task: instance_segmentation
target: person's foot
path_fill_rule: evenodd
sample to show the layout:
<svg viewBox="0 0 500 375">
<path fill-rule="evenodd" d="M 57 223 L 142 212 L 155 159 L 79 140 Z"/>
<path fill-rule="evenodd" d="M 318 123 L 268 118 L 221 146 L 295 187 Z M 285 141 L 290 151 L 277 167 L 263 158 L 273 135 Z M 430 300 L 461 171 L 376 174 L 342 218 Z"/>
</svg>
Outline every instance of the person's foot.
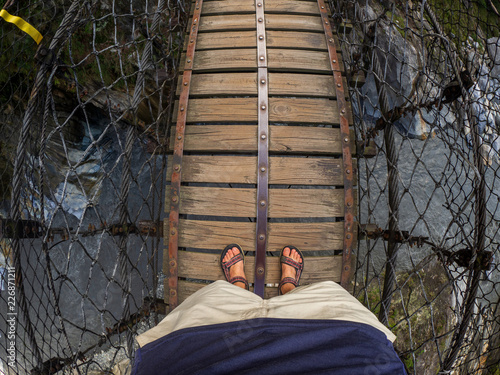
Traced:
<svg viewBox="0 0 500 375">
<path fill-rule="evenodd" d="M 230 267 L 229 272 L 229 280 L 235 277 L 241 277 L 246 280 L 244 269 L 244 264 L 242 259 Z M 240 253 L 239 249 L 236 247 L 232 247 L 232 249 L 228 250 L 222 261 L 224 263 L 228 262 Z M 233 284 L 244 289 L 246 289 L 245 283 L 237 281 Z"/>
<path fill-rule="evenodd" d="M 297 270 L 293 267 L 282 262 L 282 274 L 281 281 L 288 277 L 289 278 L 296 279 Z M 282 255 L 290 258 L 294 261 L 298 263 L 302 263 L 302 258 L 298 252 L 294 249 L 290 249 L 290 247 L 285 247 L 283 250 Z M 285 294 L 293 290 L 296 286 L 291 283 L 285 283 L 280 287 L 281 294 Z"/>
</svg>

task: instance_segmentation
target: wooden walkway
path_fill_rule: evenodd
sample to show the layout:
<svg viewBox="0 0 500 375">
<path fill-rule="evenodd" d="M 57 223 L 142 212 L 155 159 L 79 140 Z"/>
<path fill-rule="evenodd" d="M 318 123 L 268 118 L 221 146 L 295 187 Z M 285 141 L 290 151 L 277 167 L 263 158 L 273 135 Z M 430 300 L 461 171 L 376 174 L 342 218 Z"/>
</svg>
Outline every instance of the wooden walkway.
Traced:
<svg viewBox="0 0 500 375">
<path fill-rule="evenodd" d="M 351 113 L 338 43 L 331 33 L 327 7 L 322 0 L 200 0 L 192 4 L 190 25 L 181 62 L 183 76 L 179 78 L 174 116 L 177 126 L 171 134 L 166 203 L 169 218 L 165 220 L 166 246 L 164 254 L 165 300 L 172 308 L 208 282 L 224 278 L 219 263 L 220 252 L 228 244 L 236 242 L 246 251 L 246 276 L 257 290 L 261 282 L 264 297 L 276 296 L 280 272 L 278 252 L 286 245 L 293 245 L 302 250 L 306 258 L 301 284 L 327 280 L 339 282 L 349 290 L 351 281 L 352 250 L 355 246 L 355 175 L 351 155 L 354 146 L 349 131 Z"/>
</svg>

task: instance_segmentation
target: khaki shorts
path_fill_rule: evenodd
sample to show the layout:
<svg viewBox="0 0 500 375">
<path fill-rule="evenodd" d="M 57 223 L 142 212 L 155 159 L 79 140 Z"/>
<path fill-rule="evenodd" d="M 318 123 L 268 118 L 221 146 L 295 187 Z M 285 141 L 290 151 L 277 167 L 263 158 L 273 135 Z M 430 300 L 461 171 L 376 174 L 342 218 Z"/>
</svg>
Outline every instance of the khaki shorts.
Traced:
<svg viewBox="0 0 500 375">
<path fill-rule="evenodd" d="M 396 337 L 391 331 L 378 321 L 375 315 L 366 308 L 355 298 L 339 285 L 331 281 L 326 281 L 299 287 L 284 295 L 267 299 L 263 299 L 253 293 L 231 284 L 226 281 L 219 280 L 201 289 L 189 297 L 168 315 L 155 327 L 137 337 L 137 341 L 141 347 L 170 333 L 185 328 L 224 323 L 257 318 L 314 319 L 331 319 L 362 323 L 370 325 L 384 333 L 392 343 Z"/>
</svg>

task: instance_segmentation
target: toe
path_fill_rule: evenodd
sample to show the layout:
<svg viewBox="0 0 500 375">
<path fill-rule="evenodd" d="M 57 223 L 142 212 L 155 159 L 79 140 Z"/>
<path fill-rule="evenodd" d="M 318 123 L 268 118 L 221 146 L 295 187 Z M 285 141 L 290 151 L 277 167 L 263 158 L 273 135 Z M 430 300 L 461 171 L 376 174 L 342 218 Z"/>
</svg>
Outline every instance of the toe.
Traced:
<svg viewBox="0 0 500 375">
<path fill-rule="evenodd" d="M 291 252 L 290 248 L 289 247 L 285 247 L 283 251 L 283 255 L 289 257 Z"/>
</svg>

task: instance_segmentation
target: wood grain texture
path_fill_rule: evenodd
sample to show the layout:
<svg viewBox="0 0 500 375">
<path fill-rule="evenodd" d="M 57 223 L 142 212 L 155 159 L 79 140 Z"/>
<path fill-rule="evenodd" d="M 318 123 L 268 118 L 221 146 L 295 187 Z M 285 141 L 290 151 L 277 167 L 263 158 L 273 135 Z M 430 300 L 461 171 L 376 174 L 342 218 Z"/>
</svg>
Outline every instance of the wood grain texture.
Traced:
<svg viewBox="0 0 500 375">
<path fill-rule="evenodd" d="M 198 36 L 196 46 L 196 54 L 199 51 L 211 49 L 220 49 L 243 48 L 256 48 L 256 38 L 255 31 L 251 31 L 221 32 L 199 33 Z"/>
<path fill-rule="evenodd" d="M 193 220 L 179 219 L 179 247 L 221 250 L 229 243 L 238 243 L 244 250 L 255 249 L 255 238 L 256 224 L 251 222 L 234 222 Z M 343 222 L 321 222 L 317 223 L 268 223 L 268 244 L 267 251 L 279 251 L 286 244 L 293 244 L 303 251 L 342 250 L 343 246 L 343 235 L 344 231 Z M 167 235 L 164 239 L 164 243 L 168 245 L 168 220 L 164 220 L 165 231 Z"/>
<path fill-rule="evenodd" d="M 210 254 L 185 251 L 180 251 L 178 259 L 179 269 L 179 277 L 200 279 L 212 281 L 219 280 L 226 280 L 220 265 L 220 254 Z M 339 282 L 340 276 L 342 256 L 323 256 L 321 257 L 306 257 L 304 260 L 304 269 L 300 281 L 302 285 L 328 280 Z M 269 284 L 276 284 L 280 282 L 281 276 L 281 266 L 279 261 L 279 257 L 266 257 L 266 277 L 265 282 Z M 245 274 L 248 280 L 253 281 L 254 277 L 254 263 L 255 258 L 252 256 L 245 256 Z"/>
<path fill-rule="evenodd" d="M 269 98 L 269 122 L 312 124 L 326 124 L 339 125 L 339 121 L 338 106 L 336 101 L 322 98 Z M 257 102 L 257 98 L 205 98 L 201 99 L 190 99 L 188 104 L 187 123 L 226 122 L 256 122 L 258 113 Z M 174 109 L 174 115 L 173 120 L 176 121 L 177 115 L 178 102 L 176 101 Z"/>
<path fill-rule="evenodd" d="M 180 304 L 188 297 L 194 293 L 208 284 L 204 283 L 198 283 L 190 281 L 179 280 L 178 285 L 178 299 Z M 265 287 L 264 294 L 264 298 L 267 299 L 278 295 L 277 288 L 275 287 Z M 168 278 L 164 285 L 165 285 L 165 295 L 168 299 L 169 288 L 168 287 Z M 250 291 L 253 291 L 253 287 L 254 286 L 250 287 Z"/>
<path fill-rule="evenodd" d="M 201 33 L 205 32 L 224 31 L 249 30 L 256 30 L 256 21 L 255 14 L 227 14 L 225 15 L 203 16 L 200 18 L 199 31 Z M 285 14 L 266 14 L 265 19 L 266 29 L 273 30 L 309 31 L 314 31 L 320 33 L 324 32 L 320 16 Z M 191 25 L 192 20 L 188 21 Z"/>
<path fill-rule="evenodd" d="M 235 217 L 256 217 L 256 189 L 244 188 L 224 188 L 204 187 L 182 186 L 180 193 L 180 214 Z M 344 189 L 269 189 L 269 211 L 268 216 L 272 218 L 315 218 L 340 217 L 344 215 Z M 170 201 L 170 189 L 166 189 L 166 201 Z"/>
<path fill-rule="evenodd" d="M 335 158 L 303 158 L 270 156 L 269 179 L 270 184 L 298 185 L 341 186 L 343 183 L 342 160 Z M 256 184 L 257 167 L 256 169 L 257 158 L 249 156 L 225 156 L 185 155 L 183 159 L 182 172 L 182 182 L 228 183 L 239 183 Z M 171 156 L 168 158 L 167 178 L 169 181 L 171 174 Z"/>
<path fill-rule="evenodd" d="M 324 52 L 302 50 L 284 49 L 268 49 L 268 65 L 270 69 L 303 72 L 331 72 L 330 63 L 328 53 Z"/>
<path fill-rule="evenodd" d="M 190 89 L 190 97 L 195 97 L 225 95 L 240 95 L 248 96 L 257 95 L 257 73 L 251 72 L 229 72 L 225 73 L 201 73 L 192 75 Z M 304 74 L 294 73 L 269 73 L 269 95 L 286 96 L 296 96 L 336 98 L 336 93 L 333 76 L 327 75 Z M 179 95 L 182 87 L 182 77 L 179 76 L 176 95 Z M 345 90 L 345 97 L 348 98 L 348 90 Z M 347 84 L 345 77 L 344 84 Z"/>
<path fill-rule="evenodd" d="M 196 51 L 193 63 L 193 71 L 215 71 L 248 70 L 257 69 L 257 58 L 255 49 L 224 49 L 220 50 L 212 50 Z M 185 55 L 183 54 L 181 58 L 180 66 L 182 71 L 185 64 Z"/>
<path fill-rule="evenodd" d="M 329 128 L 294 126 L 284 126 L 270 125 L 269 147 L 270 151 L 289 154 L 298 153 L 322 155 L 323 154 L 338 155 L 342 154 L 340 132 L 339 128 Z M 257 150 L 257 125 L 190 125 L 186 127 L 185 136 L 184 150 L 188 151 L 227 152 L 253 152 Z M 175 128 L 171 127 L 170 149 L 173 149 L 175 133 Z M 351 141 L 351 152 L 355 151 L 354 142 Z M 355 138 L 353 133 L 350 140 Z"/>
<path fill-rule="evenodd" d="M 202 16 L 223 14 L 226 13 L 232 14 L 243 13 L 255 13 L 255 0 L 217 0 L 215 1 L 204 1 L 202 9 Z M 313 15 L 319 15 L 318 4 L 310 1 L 303 1 L 273 0 L 265 3 L 265 13 L 273 13 Z M 191 13 L 194 11 L 194 3 L 192 4 Z"/>
</svg>

